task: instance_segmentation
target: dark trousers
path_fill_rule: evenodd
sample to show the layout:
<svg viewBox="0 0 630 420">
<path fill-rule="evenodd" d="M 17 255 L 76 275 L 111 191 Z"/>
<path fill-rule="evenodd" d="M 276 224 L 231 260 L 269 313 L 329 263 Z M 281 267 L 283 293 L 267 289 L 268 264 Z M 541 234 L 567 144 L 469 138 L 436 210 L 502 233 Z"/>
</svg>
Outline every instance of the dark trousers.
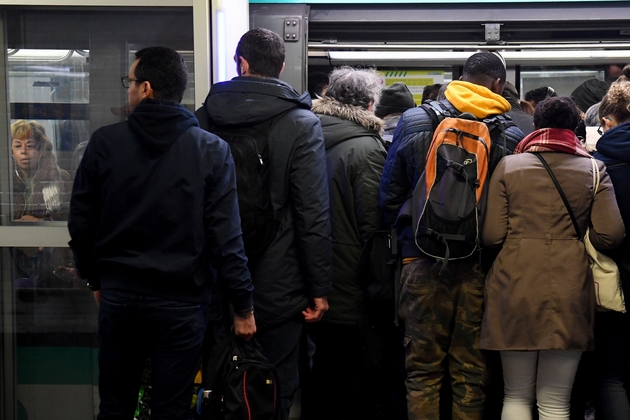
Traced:
<svg viewBox="0 0 630 420">
<path fill-rule="evenodd" d="M 370 420 L 383 419 L 392 420 L 397 418 L 393 412 L 391 393 L 393 392 L 388 374 L 395 376 L 396 372 L 392 372 L 396 359 L 389 360 L 392 370 L 385 372 L 382 362 L 385 350 L 383 340 L 370 329 L 360 329 L 358 325 L 348 326 L 320 322 L 307 326 L 315 344 L 315 351 L 308 381 L 302 382 L 302 420 Z M 397 384 L 403 388 L 402 395 L 404 399 L 404 376 Z M 402 346 L 400 339 L 398 343 Z"/>
<path fill-rule="evenodd" d="M 276 368 L 280 390 L 281 414 L 278 420 L 287 420 L 288 418 L 294 395 L 299 387 L 300 379 L 299 375 L 300 365 L 300 345 L 304 321 L 301 312 L 299 314 L 279 325 L 269 328 L 258 328 L 257 332 L 255 336 L 258 342 L 262 347 L 267 358 L 272 365 Z"/>
<path fill-rule="evenodd" d="M 206 327 L 206 305 L 172 301 L 158 298 L 105 290 L 101 296 L 98 333 L 99 349 L 99 381 L 100 405 L 99 420 L 114 419 L 132 420 L 136 407 L 143 369 L 147 358 L 151 357 L 152 371 L 151 419 L 187 419 L 192 398 L 193 381 L 200 365 L 203 339 Z"/>
<path fill-rule="evenodd" d="M 629 360 L 628 315 L 615 312 L 596 313 L 595 342 L 595 355 L 598 378 L 598 391 L 602 410 L 607 420 L 630 419 L 630 404 L 627 389 L 628 364 Z"/>
</svg>

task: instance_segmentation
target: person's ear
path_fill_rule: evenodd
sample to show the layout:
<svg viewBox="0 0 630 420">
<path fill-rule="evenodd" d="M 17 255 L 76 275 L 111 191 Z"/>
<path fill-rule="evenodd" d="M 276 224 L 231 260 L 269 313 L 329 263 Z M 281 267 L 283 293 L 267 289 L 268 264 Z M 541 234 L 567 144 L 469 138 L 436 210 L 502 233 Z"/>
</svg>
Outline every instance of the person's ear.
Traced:
<svg viewBox="0 0 630 420">
<path fill-rule="evenodd" d="M 284 70 L 285 68 L 285 63 L 283 62 L 282 68 L 281 68 L 280 73 L 281 75 Z"/>
<path fill-rule="evenodd" d="M 494 93 L 500 95 L 503 93 L 504 83 L 501 78 L 496 78 L 493 83 L 490 90 Z"/>
<path fill-rule="evenodd" d="M 249 70 L 249 66 L 250 68 L 248 61 L 243 57 L 239 57 L 240 63 L 239 62 L 240 70 L 240 75 L 243 76 L 248 76 L 250 75 Z"/>
<path fill-rule="evenodd" d="M 142 98 L 143 99 L 149 98 L 153 99 L 154 97 L 154 92 L 149 81 L 143 81 L 139 88 Z"/>
</svg>

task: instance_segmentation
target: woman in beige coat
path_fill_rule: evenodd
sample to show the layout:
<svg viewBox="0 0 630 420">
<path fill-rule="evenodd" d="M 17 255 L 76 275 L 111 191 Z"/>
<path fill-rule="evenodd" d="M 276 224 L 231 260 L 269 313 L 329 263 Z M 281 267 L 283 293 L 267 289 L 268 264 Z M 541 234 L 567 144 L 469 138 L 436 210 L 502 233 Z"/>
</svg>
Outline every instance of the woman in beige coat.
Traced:
<svg viewBox="0 0 630 420">
<path fill-rule="evenodd" d="M 581 233 L 590 227 L 589 239 L 597 249 L 613 248 L 622 241 L 625 233 L 610 179 L 603 164 L 598 161 L 601 179 L 597 193 L 593 196 L 591 158 L 572 131 L 580 120 L 580 112 L 570 98 L 554 97 L 541 102 L 536 109 L 534 117 L 535 131 L 522 140 L 512 156 L 504 158 L 493 173 L 488 192 L 488 203 L 482 238 L 486 246 L 503 246 L 486 279 L 485 294 L 486 307 L 482 323 L 480 348 L 500 351 L 504 375 L 505 396 L 502 419 L 531 419 L 532 401 L 537 400 L 540 419 L 568 419 L 571 390 L 582 351 L 593 349 L 593 326 L 595 307 L 594 288 L 583 243 L 578 238 L 565 206 L 552 180 L 541 162 L 532 152 L 538 152 L 548 163 L 564 192 L 577 220 Z"/>
</svg>

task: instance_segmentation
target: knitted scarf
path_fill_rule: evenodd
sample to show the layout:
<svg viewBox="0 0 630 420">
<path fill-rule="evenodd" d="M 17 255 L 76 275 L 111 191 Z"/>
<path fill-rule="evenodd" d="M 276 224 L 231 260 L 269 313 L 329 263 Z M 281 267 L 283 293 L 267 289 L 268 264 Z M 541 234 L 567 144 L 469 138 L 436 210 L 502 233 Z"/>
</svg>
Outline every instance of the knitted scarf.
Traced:
<svg viewBox="0 0 630 420">
<path fill-rule="evenodd" d="M 592 157 L 582 145 L 577 137 L 572 130 L 567 129 L 549 128 L 536 130 L 521 140 L 514 151 L 515 154 L 527 152 L 559 152 L 577 155 L 587 157 Z"/>
</svg>

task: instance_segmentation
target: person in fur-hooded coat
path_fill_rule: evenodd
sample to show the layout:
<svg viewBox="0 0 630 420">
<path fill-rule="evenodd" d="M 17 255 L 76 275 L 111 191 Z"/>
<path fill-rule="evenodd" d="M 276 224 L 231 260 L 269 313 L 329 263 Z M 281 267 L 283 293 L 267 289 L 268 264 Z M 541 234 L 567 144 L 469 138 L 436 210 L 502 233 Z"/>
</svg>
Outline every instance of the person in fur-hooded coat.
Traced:
<svg viewBox="0 0 630 420">
<path fill-rule="evenodd" d="M 332 232 L 333 268 L 333 290 L 329 297 L 329 309 L 319 324 L 310 326 L 316 347 L 312 371 L 313 387 L 306 386 L 308 391 L 303 392 L 302 407 L 303 418 L 323 418 L 334 411 L 340 418 L 344 418 L 344 410 L 337 407 L 346 407 L 353 418 L 368 418 L 374 400 L 366 390 L 365 370 L 354 364 L 349 368 L 340 366 L 344 358 L 338 358 L 339 351 L 360 359 L 360 324 L 364 309 L 365 283 L 360 274 L 359 259 L 364 244 L 376 230 L 384 228 L 384 222 L 380 213 L 378 196 L 380 180 L 386 157 L 386 151 L 381 136 L 384 126 L 383 121 L 374 115 L 381 88 L 381 80 L 375 71 L 343 67 L 333 71 L 330 75 L 328 88 L 323 98 L 314 100 L 312 110 L 320 117 L 325 143 L 330 200 L 330 216 Z M 357 406 L 369 413 L 363 415 L 356 412 Z"/>
<path fill-rule="evenodd" d="M 35 121 L 17 120 L 11 127 L 12 140 L 11 144 L 14 163 L 13 190 L 13 220 L 67 220 L 71 182 L 69 173 L 58 166 L 55 156 L 52 151 L 52 145 L 45 133 L 43 126 Z"/>
</svg>

